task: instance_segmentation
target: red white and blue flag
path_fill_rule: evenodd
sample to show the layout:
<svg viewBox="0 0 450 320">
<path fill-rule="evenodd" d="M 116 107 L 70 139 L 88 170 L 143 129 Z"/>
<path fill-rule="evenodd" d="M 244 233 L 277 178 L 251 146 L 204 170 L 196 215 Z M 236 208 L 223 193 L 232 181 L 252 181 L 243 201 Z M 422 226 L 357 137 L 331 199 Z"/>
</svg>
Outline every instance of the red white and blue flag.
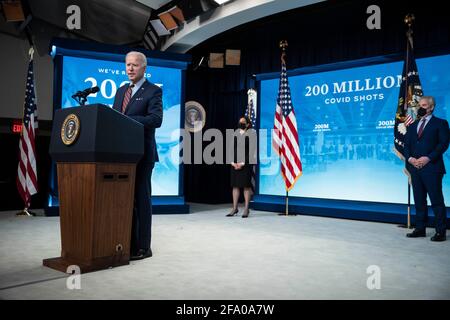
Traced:
<svg viewBox="0 0 450 320">
<path fill-rule="evenodd" d="M 297 123 L 293 105 L 292 103 L 290 90 L 287 75 L 286 65 L 283 58 L 276 108 L 274 123 L 274 133 L 272 136 L 272 145 L 273 147 L 280 157 L 281 163 L 281 171 L 284 181 L 285 181 L 286 191 L 290 191 L 294 186 L 299 177 L 302 175 L 302 166 L 300 154 Z"/>
<path fill-rule="evenodd" d="M 31 196 L 37 193 L 38 189 L 37 177 L 35 143 L 35 132 L 38 126 L 37 117 L 37 109 L 35 93 L 33 67 L 32 52 L 31 57 L 29 62 L 27 76 L 23 118 L 21 135 L 19 143 L 19 159 L 17 183 L 18 191 L 25 204 L 25 209 L 29 208 L 31 200 Z"/>
<path fill-rule="evenodd" d="M 251 122 L 252 128 L 256 129 L 256 92 L 254 89 L 250 89 L 247 94 L 248 94 L 248 105 L 245 114 L 245 116 L 249 118 Z M 253 193 L 255 192 L 256 188 L 256 166 L 252 164 L 251 177 L 251 184 Z M 251 155 L 254 157 L 257 155 Z"/>
</svg>

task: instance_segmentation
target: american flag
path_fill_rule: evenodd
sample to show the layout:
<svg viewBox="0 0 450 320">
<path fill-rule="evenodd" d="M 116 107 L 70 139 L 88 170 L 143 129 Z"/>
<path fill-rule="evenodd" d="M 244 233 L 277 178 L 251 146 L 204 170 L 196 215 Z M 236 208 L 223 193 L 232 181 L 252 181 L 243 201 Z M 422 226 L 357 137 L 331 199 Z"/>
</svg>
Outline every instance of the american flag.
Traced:
<svg viewBox="0 0 450 320">
<path fill-rule="evenodd" d="M 423 93 L 416 62 L 414 57 L 413 46 L 412 31 L 407 31 L 407 52 L 403 67 L 402 76 L 402 80 L 400 88 L 394 127 L 394 139 L 395 153 L 404 161 L 403 153 L 404 151 L 404 141 L 408 127 L 411 124 L 416 120 L 420 97 L 423 96 Z"/>
<path fill-rule="evenodd" d="M 33 68 L 33 61 L 31 57 L 29 64 L 27 76 L 23 118 L 22 125 L 22 130 L 19 145 L 20 156 L 18 168 L 17 186 L 19 193 L 23 200 L 26 208 L 29 208 L 31 200 L 31 196 L 37 193 L 38 186 L 37 182 L 37 178 L 35 144 L 35 130 L 38 126 L 37 119 L 37 110 L 35 94 Z"/>
<path fill-rule="evenodd" d="M 281 170 L 283 178 L 285 182 L 286 190 L 289 191 L 293 188 L 295 183 L 302 173 L 302 166 L 301 162 L 296 117 L 291 99 L 291 95 L 287 76 L 286 65 L 283 60 L 282 67 L 275 115 L 274 122 L 274 133 L 272 136 L 272 144 L 275 150 L 280 157 L 281 163 Z"/>
<path fill-rule="evenodd" d="M 249 118 L 251 122 L 253 128 L 255 128 L 256 124 L 256 114 L 253 99 L 250 99 L 250 101 L 247 107 L 245 114 L 245 116 Z"/>
<path fill-rule="evenodd" d="M 253 99 L 251 98 L 247 107 L 245 114 L 245 116 L 249 118 L 251 122 L 252 128 L 255 128 L 256 126 L 256 114 L 255 110 L 254 103 Z M 252 191 L 255 192 L 255 188 L 256 182 L 255 183 L 256 171 L 256 166 L 254 165 L 252 165 L 251 175 L 251 179 Z"/>
</svg>

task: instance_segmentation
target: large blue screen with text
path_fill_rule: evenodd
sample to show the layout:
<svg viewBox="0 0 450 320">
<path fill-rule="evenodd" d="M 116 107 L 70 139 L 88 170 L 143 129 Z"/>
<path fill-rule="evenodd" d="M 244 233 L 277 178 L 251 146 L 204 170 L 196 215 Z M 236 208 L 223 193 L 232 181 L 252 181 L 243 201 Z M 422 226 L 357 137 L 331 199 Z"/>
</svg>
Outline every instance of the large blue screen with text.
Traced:
<svg viewBox="0 0 450 320">
<path fill-rule="evenodd" d="M 156 163 L 152 176 L 152 196 L 179 196 L 179 165 L 176 161 L 172 161 L 173 157 L 179 153 L 179 136 L 171 134 L 180 128 L 180 110 L 182 79 L 182 73 L 181 69 L 156 66 L 152 66 L 150 59 L 145 76 L 149 81 L 161 87 L 163 91 L 163 107 L 164 113 L 162 126 L 156 130 L 156 139 L 160 162 Z M 98 93 L 90 95 L 86 104 L 100 103 L 112 106 L 117 89 L 128 82 L 128 78 L 125 72 L 125 62 L 110 61 L 76 57 L 64 56 L 63 60 L 61 104 L 62 108 L 70 107 L 78 104 L 71 97 L 75 92 L 89 87 L 98 86 L 100 90 Z"/>
<path fill-rule="evenodd" d="M 403 62 L 395 62 L 308 74 L 301 74 L 289 77 L 292 99 L 297 118 L 303 174 L 289 194 L 291 196 L 390 203 L 407 203 L 407 177 L 403 171 L 404 163 L 393 153 L 393 130 Z M 450 55 L 444 55 L 417 59 L 418 68 L 424 94 L 434 96 L 436 100 L 435 116 L 450 120 Z M 286 193 L 280 171 L 280 160 L 271 147 L 270 134 L 267 139 L 260 139 L 259 194 L 284 196 Z M 269 130 L 273 128 L 274 115 L 279 82 L 278 78 L 261 80 L 260 87 L 261 115 L 260 128 Z M 443 192 L 448 207 L 450 199 L 450 179 L 447 174 L 444 178 Z M 450 150 L 444 156 L 446 168 L 450 171 Z"/>
</svg>

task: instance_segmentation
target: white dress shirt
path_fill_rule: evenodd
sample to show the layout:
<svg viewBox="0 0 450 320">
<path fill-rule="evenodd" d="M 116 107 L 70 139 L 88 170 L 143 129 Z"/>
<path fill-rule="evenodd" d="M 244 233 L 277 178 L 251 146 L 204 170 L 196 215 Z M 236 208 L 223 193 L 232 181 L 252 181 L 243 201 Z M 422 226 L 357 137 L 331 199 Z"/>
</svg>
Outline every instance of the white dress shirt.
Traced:
<svg viewBox="0 0 450 320">
<path fill-rule="evenodd" d="M 139 81 L 135 83 L 133 89 L 132 87 L 132 92 L 131 97 L 133 97 L 133 96 L 140 88 L 145 81 L 146 80 L 145 77 L 144 77 L 139 80 Z M 131 83 L 130 84 L 131 86 Z"/>
</svg>

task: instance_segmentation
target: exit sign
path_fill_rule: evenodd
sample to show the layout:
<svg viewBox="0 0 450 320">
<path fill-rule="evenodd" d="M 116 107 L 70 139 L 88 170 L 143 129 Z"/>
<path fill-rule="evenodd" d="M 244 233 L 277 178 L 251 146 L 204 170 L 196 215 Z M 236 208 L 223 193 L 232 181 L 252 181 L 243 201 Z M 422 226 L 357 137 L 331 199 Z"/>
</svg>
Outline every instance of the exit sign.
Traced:
<svg viewBox="0 0 450 320">
<path fill-rule="evenodd" d="M 22 130 L 22 121 L 17 119 L 14 119 L 12 125 L 12 132 L 16 134 L 20 134 Z"/>
</svg>

